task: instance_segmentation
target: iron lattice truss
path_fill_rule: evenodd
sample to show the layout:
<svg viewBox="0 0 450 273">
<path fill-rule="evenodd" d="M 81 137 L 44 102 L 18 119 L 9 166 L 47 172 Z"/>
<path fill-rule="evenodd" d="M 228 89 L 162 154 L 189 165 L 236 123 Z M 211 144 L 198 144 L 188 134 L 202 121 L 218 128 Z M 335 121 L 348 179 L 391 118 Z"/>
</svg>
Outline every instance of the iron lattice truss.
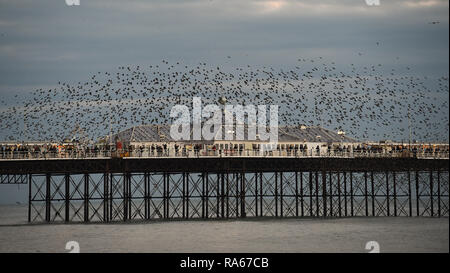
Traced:
<svg viewBox="0 0 450 273">
<path fill-rule="evenodd" d="M 317 171 L 303 172 L 252 172 L 190 173 L 186 172 L 176 173 L 117 173 L 25 175 L 24 181 L 29 183 L 29 222 L 105 222 L 161 219 L 224 218 L 253 217 L 335 217 L 362 216 L 416 216 L 449 217 L 449 174 L 447 169 L 430 171 L 376 172 Z"/>
<path fill-rule="evenodd" d="M 27 184 L 28 180 L 28 176 L 23 174 L 3 174 L 5 175 L 0 175 L 0 184 Z"/>
</svg>

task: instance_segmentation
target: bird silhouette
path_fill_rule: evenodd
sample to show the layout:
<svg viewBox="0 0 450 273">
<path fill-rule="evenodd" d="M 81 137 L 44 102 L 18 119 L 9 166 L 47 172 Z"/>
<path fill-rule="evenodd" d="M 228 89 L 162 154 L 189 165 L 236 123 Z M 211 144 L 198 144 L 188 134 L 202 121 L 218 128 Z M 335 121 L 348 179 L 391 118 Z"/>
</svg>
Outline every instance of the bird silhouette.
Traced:
<svg viewBox="0 0 450 273">
<path fill-rule="evenodd" d="M 111 71 L 97 71 L 83 81 L 58 81 L 54 88 L 39 88 L 28 94 L 15 95 L 10 99 L 3 98 L 0 102 L 0 127 L 6 140 L 22 141 L 27 140 L 59 141 L 72 137 L 75 127 L 82 128 L 93 142 L 111 131 L 117 132 L 133 126 L 145 124 L 171 124 L 170 112 L 172 105 L 183 104 L 192 110 L 192 97 L 201 97 L 203 104 L 217 104 L 218 97 L 225 97 L 229 105 L 279 105 L 279 125 L 318 125 L 335 130 L 342 129 L 349 135 L 362 140 L 408 140 L 409 129 L 414 139 L 427 142 L 447 140 L 449 124 L 448 115 L 448 76 L 433 78 L 415 76 L 412 66 L 391 68 L 380 63 L 356 65 L 339 64 L 320 56 L 315 58 L 297 58 L 294 66 L 279 68 L 246 64 L 223 67 L 219 65 L 202 62 L 195 64 L 185 64 L 180 60 L 173 63 L 166 60 L 147 66 L 132 65 L 121 66 Z"/>
</svg>

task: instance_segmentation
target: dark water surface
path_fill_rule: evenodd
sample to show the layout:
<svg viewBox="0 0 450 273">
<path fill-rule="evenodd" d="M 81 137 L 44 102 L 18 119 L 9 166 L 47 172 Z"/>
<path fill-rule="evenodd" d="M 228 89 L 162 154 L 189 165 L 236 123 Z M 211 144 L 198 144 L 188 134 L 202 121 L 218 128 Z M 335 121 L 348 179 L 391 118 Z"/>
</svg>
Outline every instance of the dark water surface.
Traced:
<svg viewBox="0 0 450 273">
<path fill-rule="evenodd" d="M 66 252 L 65 246 L 68 241 L 75 241 L 79 243 L 81 252 L 366 252 L 365 247 L 367 241 L 375 241 L 379 243 L 381 252 L 449 252 L 449 218 L 401 217 L 362 217 L 331 219 L 279 219 L 267 218 L 263 219 L 251 218 L 244 220 L 221 220 L 161 221 L 105 224 L 36 224 L 30 225 L 26 224 L 27 206 L 17 205 L 15 206 L 0 206 L 0 252 Z"/>
</svg>

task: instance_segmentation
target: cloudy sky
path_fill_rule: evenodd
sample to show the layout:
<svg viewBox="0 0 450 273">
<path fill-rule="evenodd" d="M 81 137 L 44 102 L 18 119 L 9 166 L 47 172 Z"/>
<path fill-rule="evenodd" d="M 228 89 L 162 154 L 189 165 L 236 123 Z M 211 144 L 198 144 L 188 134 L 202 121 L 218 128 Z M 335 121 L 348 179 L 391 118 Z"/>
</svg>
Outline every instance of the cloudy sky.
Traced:
<svg viewBox="0 0 450 273">
<path fill-rule="evenodd" d="M 367 64 L 384 63 L 388 68 L 409 66 L 418 76 L 448 77 L 449 63 L 449 0 L 380 0 L 380 6 L 368 6 L 365 0 L 312 0 L 308 1 L 292 0 L 133 0 L 81 0 L 81 6 L 67 6 L 65 0 L 0 0 L 0 97 L 9 102 L 15 94 L 25 95 L 34 89 L 55 87 L 58 81 L 76 82 L 84 80 L 96 71 L 107 71 L 123 65 L 149 65 L 163 60 L 195 64 L 202 61 L 223 66 L 250 64 L 280 67 L 291 65 L 299 58 L 314 58 L 320 56 L 327 60 L 343 63 Z M 2 197 L 0 201 L 8 203 L 18 199 L 15 192 Z"/>
<path fill-rule="evenodd" d="M 42 87 L 54 86 L 59 80 L 75 81 L 84 79 L 93 72 L 108 70 L 123 65 L 145 65 L 165 60 L 197 63 L 203 61 L 225 65 L 227 61 L 236 64 L 246 63 L 282 66 L 293 62 L 299 57 L 315 57 L 319 56 L 339 62 L 359 62 L 409 65 L 418 73 L 425 75 L 448 76 L 449 39 L 448 32 L 449 4 L 448 0 L 381 0 L 380 6 L 368 6 L 364 0 L 313 0 L 309 1 L 289 0 L 276 1 L 254 0 L 132 0 L 128 1 L 112 0 L 81 0 L 81 6 L 67 6 L 64 0 L 0 0 L 0 93 L 4 96 L 9 96 L 16 92 L 23 92 Z M 363 53 L 363 58 L 358 58 L 358 53 Z"/>
</svg>

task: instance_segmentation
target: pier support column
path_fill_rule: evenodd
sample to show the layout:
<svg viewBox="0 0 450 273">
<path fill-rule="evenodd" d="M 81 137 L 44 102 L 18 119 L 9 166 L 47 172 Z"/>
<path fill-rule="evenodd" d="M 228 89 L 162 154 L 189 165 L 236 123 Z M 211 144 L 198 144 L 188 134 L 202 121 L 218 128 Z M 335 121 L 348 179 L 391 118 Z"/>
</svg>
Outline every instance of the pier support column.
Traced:
<svg viewBox="0 0 450 273">
<path fill-rule="evenodd" d="M 298 217 L 299 215 L 299 208 L 298 210 L 299 203 L 299 199 L 298 201 L 299 197 L 298 184 L 298 172 L 295 172 L 295 207 L 296 205 L 295 210 L 295 216 Z"/>
<path fill-rule="evenodd" d="M 229 199 L 230 195 L 229 186 L 229 172 L 227 172 L 226 175 L 226 217 L 228 220 L 229 216 Z"/>
<path fill-rule="evenodd" d="M 205 190 L 206 194 L 205 198 L 206 202 L 205 213 L 205 218 L 209 218 L 209 175 L 207 174 L 206 173 Z"/>
<path fill-rule="evenodd" d="M 386 198 L 387 206 L 386 204 L 387 208 L 387 216 L 390 216 L 390 202 L 389 185 L 389 176 L 388 172 L 385 173 L 386 177 Z"/>
<path fill-rule="evenodd" d="M 182 180 L 183 184 L 182 191 L 182 214 L 183 218 L 187 218 L 186 215 L 186 175 L 184 171 L 182 174 Z"/>
<path fill-rule="evenodd" d="M 241 217 L 244 218 L 246 217 L 245 198 L 246 194 L 245 193 L 246 189 L 245 178 L 245 173 L 241 173 Z"/>
<path fill-rule="evenodd" d="M 282 218 L 284 214 L 283 209 L 283 172 L 280 172 L 280 215 Z"/>
<path fill-rule="evenodd" d="M 313 194 L 314 194 L 312 189 L 313 185 L 313 182 L 312 173 L 310 170 L 309 175 L 309 197 L 310 195 L 309 201 L 310 205 L 309 207 L 309 211 L 310 215 L 308 216 L 312 217 L 313 215 Z"/>
<path fill-rule="evenodd" d="M 441 188 L 440 181 L 440 170 L 437 170 L 437 193 L 438 197 L 437 195 L 438 201 L 438 217 L 441 217 L 441 191 L 440 186 Z"/>
<path fill-rule="evenodd" d="M 166 216 L 165 216 L 168 220 L 170 217 L 170 200 L 171 196 L 170 191 L 170 173 L 165 173 L 166 179 Z"/>
<path fill-rule="evenodd" d="M 333 195 L 334 197 L 333 188 L 333 180 L 332 173 L 330 170 L 329 175 L 329 194 L 330 206 L 329 204 L 330 212 L 330 217 L 333 217 Z M 325 184 L 326 182 L 326 172 L 325 174 Z M 325 194 L 327 194 L 326 191 Z"/>
<path fill-rule="evenodd" d="M 235 191 L 235 195 L 236 193 L 235 199 L 235 203 L 236 217 L 238 218 L 240 213 L 239 210 L 239 205 L 240 193 L 241 195 L 239 188 L 240 183 L 239 181 L 239 177 L 238 173 L 233 173 L 233 174 L 235 181 L 235 186 L 236 184 Z"/>
<path fill-rule="evenodd" d="M 342 216 L 341 207 L 341 187 L 340 178 L 340 174 L 341 173 L 337 172 L 337 179 L 338 195 L 338 216 L 340 217 Z"/>
<path fill-rule="evenodd" d="M 321 175 L 322 177 L 322 195 L 323 211 L 323 215 L 322 215 L 325 219 L 327 216 L 327 199 L 326 180 L 326 176 L 327 176 L 325 171 L 323 171 Z"/>
<path fill-rule="evenodd" d="M 416 215 L 419 216 L 420 216 L 420 208 L 419 191 L 419 173 L 417 170 L 415 173 L 416 195 Z"/>
<path fill-rule="evenodd" d="M 255 216 L 258 217 L 258 175 L 255 171 L 254 175 L 255 185 Z"/>
<path fill-rule="evenodd" d="M 216 218 L 220 218 L 220 198 L 221 200 L 220 193 L 220 186 L 221 174 L 218 173 L 217 175 L 216 186 Z"/>
<path fill-rule="evenodd" d="M 346 218 L 348 216 L 348 212 L 347 197 L 347 175 L 346 175 L 347 173 L 345 171 L 343 172 L 344 184 L 344 214 Z"/>
<path fill-rule="evenodd" d="M 125 173 L 123 175 L 123 221 L 127 221 L 128 217 L 128 175 L 129 174 Z"/>
<path fill-rule="evenodd" d="M 353 187 L 353 174 L 352 172 L 348 173 L 350 174 L 350 212 L 351 216 L 354 216 L 354 204 Z"/>
<path fill-rule="evenodd" d="M 393 194 L 394 210 L 394 216 L 397 216 L 397 192 L 396 190 L 397 186 L 396 179 L 396 175 L 395 171 L 392 172 L 393 180 Z"/>
<path fill-rule="evenodd" d="M 28 177 L 28 221 L 30 224 L 31 220 L 31 211 L 32 193 L 32 174 L 29 174 Z"/>
<path fill-rule="evenodd" d="M 186 184 L 185 182 L 186 186 L 186 196 L 185 194 L 186 202 L 186 219 L 189 219 L 189 186 L 190 174 L 188 173 L 186 173 L 186 180 L 185 178 Z"/>
<path fill-rule="evenodd" d="M 69 222 L 70 218 L 69 214 L 70 210 L 70 175 L 71 174 L 67 173 L 65 175 L 65 221 L 66 223 Z"/>
<path fill-rule="evenodd" d="M 409 201 L 408 199 L 409 212 L 409 216 L 412 217 L 412 197 L 411 180 L 411 172 L 409 169 L 407 174 L 408 178 L 408 195 Z"/>
<path fill-rule="evenodd" d="M 108 211 L 109 207 L 109 175 L 108 173 L 104 173 L 103 178 L 103 220 L 105 222 L 109 222 L 109 215 Z"/>
<path fill-rule="evenodd" d="M 50 190 L 51 184 L 51 176 L 50 174 L 46 174 L 46 203 L 45 218 L 46 222 L 50 222 L 51 203 L 51 193 L 50 195 L 51 188 Z"/>
<path fill-rule="evenodd" d="M 113 195 L 115 190 L 114 190 L 116 186 L 114 188 L 113 181 L 113 174 L 111 173 L 109 173 L 109 187 L 111 190 L 109 192 L 109 218 L 112 222 L 113 218 Z"/>
<path fill-rule="evenodd" d="M 364 191 L 365 207 L 365 215 L 368 216 L 369 216 L 368 203 L 368 183 L 367 172 L 364 172 Z"/>
<path fill-rule="evenodd" d="M 300 200 L 301 212 L 301 216 L 304 217 L 304 195 L 303 178 L 303 172 L 300 172 Z"/>
<path fill-rule="evenodd" d="M 149 176 L 147 172 L 145 172 L 144 175 L 144 216 L 147 221 L 150 217 L 149 216 Z"/>
<path fill-rule="evenodd" d="M 315 187 L 316 203 L 316 217 L 318 217 L 320 216 L 319 193 L 319 185 L 318 176 L 318 172 L 315 172 Z"/>
<path fill-rule="evenodd" d="M 131 214 L 132 208 L 132 200 L 131 181 L 132 178 L 131 173 L 128 173 L 128 179 L 127 184 L 128 188 L 127 192 L 128 196 L 128 219 L 131 219 L 132 217 L 132 212 Z"/>
<path fill-rule="evenodd" d="M 278 172 L 275 172 L 275 217 L 278 217 Z"/>
<path fill-rule="evenodd" d="M 166 189 L 167 187 L 166 174 L 164 171 L 163 176 L 163 218 L 167 218 L 167 193 Z"/>
<path fill-rule="evenodd" d="M 221 175 L 221 218 L 224 218 L 225 216 L 225 183 L 225 175 L 223 172 Z"/>
<path fill-rule="evenodd" d="M 84 176 L 84 222 L 89 222 L 89 174 L 85 173 Z"/>
<path fill-rule="evenodd" d="M 259 199 L 260 205 L 260 216 L 264 216 L 263 211 L 263 180 L 262 176 L 263 176 L 262 172 L 260 173 L 259 174 L 259 178 L 260 176 L 259 182 L 260 180 L 260 201 Z"/>
<path fill-rule="evenodd" d="M 372 201 L 371 199 L 372 205 L 372 216 L 375 216 L 376 212 L 375 205 L 375 187 L 374 174 L 372 170 L 371 172 L 371 193 Z"/>
<path fill-rule="evenodd" d="M 205 192 L 205 182 L 206 178 L 205 177 L 205 173 L 202 173 L 202 190 L 201 194 L 202 210 L 202 216 L 201 214 L 202 219 L 205 219 L 205 204 L 206 202 L 206 207 L 208 206 L 207 197 L 206 198 L 207 192 L 206 190 Z M 205 193 L 206 191 L 206 195 Z"/>
<path fill-rule="evenodd" d="M 434 217 L 434 205 L 433 190 L 434 192 L 433 185 L 433 172 L 431 169 L 429 173 L 430 193 L 430 203 L 431 213 L 431 217 Z"/>
</svg>

